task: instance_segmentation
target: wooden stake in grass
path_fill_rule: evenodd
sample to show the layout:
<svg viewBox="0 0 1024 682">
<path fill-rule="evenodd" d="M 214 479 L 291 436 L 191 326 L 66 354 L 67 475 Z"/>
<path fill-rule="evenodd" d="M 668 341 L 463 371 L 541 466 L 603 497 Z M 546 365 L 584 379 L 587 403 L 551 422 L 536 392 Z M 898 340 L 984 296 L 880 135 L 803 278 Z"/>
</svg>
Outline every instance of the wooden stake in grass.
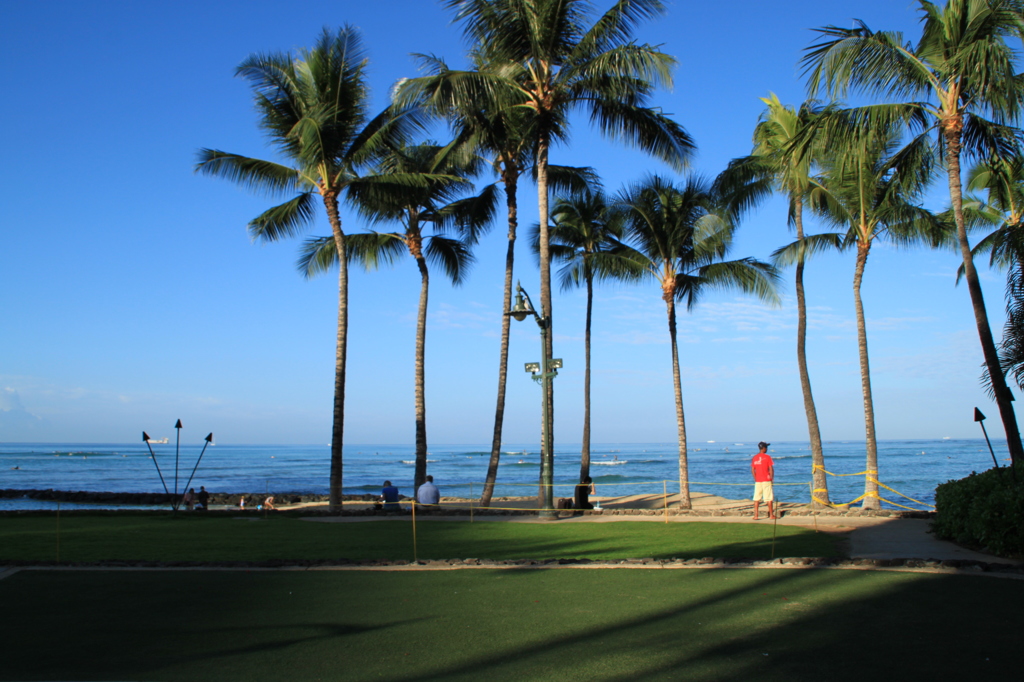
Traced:
<svg viewBox="0 0 1024 682">
<path fill-rule="evenodd" d="M 59 522 L 60 518 L 60 501 L 57 502 L 56 525 L 56 561 L 59 562 L 60 560 L 60 526 Z"/>
<path fill-rule="evenodd" d="M 417 502 L 415 498 L 412 501 L 412 521 L 413 535 L 414 557 L 414 562 L 418 562 L 417 538 L 416 519 L 416 508 Z"/>
<path fill-rule="evenodd" d="M 663 480 L 663 495 L 664 509 L 665 523 L 669 523 L 668 514 L 667 489 L 667 481 Z"/>
<path fill-rule="evenodd" d="M 778 521 L 779 512 L 778 505 L 776 505 L 773 516 L 773 533 L 772 544 L 771 559 L 774 559 L 776 537 L 777 519 Z"/>
</svg>

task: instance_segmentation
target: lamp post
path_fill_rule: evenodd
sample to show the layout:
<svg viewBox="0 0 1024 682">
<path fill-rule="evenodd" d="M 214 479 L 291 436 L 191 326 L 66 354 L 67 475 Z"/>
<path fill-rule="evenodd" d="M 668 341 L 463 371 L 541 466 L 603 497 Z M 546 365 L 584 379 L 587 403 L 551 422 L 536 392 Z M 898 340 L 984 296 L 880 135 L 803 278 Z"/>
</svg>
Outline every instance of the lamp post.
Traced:
<svg viewBox="0 0 1024 682">
<path fill-rule="evenodd" d="M 548 318 L 538 315 L 528 295 L 517 281 L 516 300 L 511 310 L 505 313 L 522 322 L 529 314 L 533 316 L 540 330 L 542 354 L 541 363 L 526 363 L 525 368 L 542 387 L 542 444 L 540 477 L 542 489 L 538 500 L 541 507 L 541 516 L 554 517 L 553 492 L 553 471 L 552 416 L 548 397 L 550 382 L 557 374 L 557 370 L 562 367 L 562 360 L 548 357 L 546 341 L 550 325 Z"/>
</svg>

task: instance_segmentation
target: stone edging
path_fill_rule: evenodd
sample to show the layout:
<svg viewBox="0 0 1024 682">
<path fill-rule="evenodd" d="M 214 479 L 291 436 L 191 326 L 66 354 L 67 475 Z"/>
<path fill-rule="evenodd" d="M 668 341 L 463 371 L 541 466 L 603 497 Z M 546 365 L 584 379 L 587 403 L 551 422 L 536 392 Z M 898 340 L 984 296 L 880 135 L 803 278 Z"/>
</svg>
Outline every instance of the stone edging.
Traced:
<svg viewBox="0 0 1024 682">
<path fill-rule="evenodd" d="M 317 569 L 343 568 L 364 569 L 398 568 L 415 569 L 484 568 L 556 568 L 561 567 L 614 568 L 630 567 L 661 568 L 753 568 L 776 567 L 807 568 L 894 568 L 948 570 L 1000 574 L 1010 577 L 1024 578 L 1024 566 L 968 560 L 943 560 L 912 558 L 886 559 L 852 558 L 798 557 L 779 558 L 768 560 L 730 557 L 722 558 L 705 557 L 686 559 L 637 558 L 614 560 L 571 559 L 567 558 L 541 560 L 533 559 L 497 560 L 472 558 L 437 560 L 380 560 L 356 561 L 344 559 L 328 560 L 282 560 L 203 562 L 175 561 L 138 561 L 116 560 L 89 562 L 22 561 L 0 561 L 0 567 L 15 568 L 63 569 L 67 568 L 88 569 Z"/>
</svg>

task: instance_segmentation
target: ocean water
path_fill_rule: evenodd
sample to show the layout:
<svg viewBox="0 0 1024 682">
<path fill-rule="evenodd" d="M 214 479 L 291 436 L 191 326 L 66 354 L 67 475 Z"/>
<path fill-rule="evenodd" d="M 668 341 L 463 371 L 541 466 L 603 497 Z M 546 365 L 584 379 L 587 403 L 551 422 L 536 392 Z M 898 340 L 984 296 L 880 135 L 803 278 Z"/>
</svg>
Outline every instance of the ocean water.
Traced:
<svg viewBox="0 0 1024 682">
<path fill-rule="evenodd" d="M 163 486 L 146 444 L 13 443 L 0 445 L 0 488 L 88 491 L 163 492 Z M 329 446 L 249 445 L 220 444 L 208 447 L 189 486 L 227 493 L 328 493 Z M 932 505 L 937 484 L 994 466 L 984 439 L 944 440 L 879 441 L 879 481 L 908 497 Z M 591 475 L 601 496 L 678 492 L 678 445 L 671 443 L 595 444 L 591 449 Z M 735 499 L 748 498 L 752 491 L 748 460 L 757 449 L 755 443 L 720 441 L 689 444 L 688 455 L 691 489 Z M 344 493 L 349 494 L 378 493 L 384 480 L 391 480 L 403 494 L 413 494 L 414 449 L 411 445 L 350 445 L 344 448 Z M 431 445 L 427 465 L 443 495 L 479 496 L 489 461 L 489 447 L 481 445 Z M 779 442 L 769 447 L 776 466 L 776 496 L 783 501 L 805 502 L 810 499 L 811 453 L 807 442 Z M 495 496 L 531 496 L 537 493 L 539 454 L 535 446 L 505 445 L 497 480 Z M 167 489 L 183 492 L 202 449 L 202 442 L 182 444 L 176 455 L 174 443 L 152 446 Z M 837 474 L 854 474 L 865 471 L 864 441 L 836 441 L 823 444 L 827 471 Z M 555 497 L 569 497 L 580 473 L 579 445 L 563 445 L 555 447 Z M 863 493 L 864 476 L 828 477 L 832 502 L 849 502 Z M 17 498 L 0 500 L 0 509 L 55 507 L 55 503 Z M 882 498 L 914 508 L 923 507 L 883 488 Z M 992 442 L 1000 465 L 1008 464 L 1005 441 Z"/>
</svg>

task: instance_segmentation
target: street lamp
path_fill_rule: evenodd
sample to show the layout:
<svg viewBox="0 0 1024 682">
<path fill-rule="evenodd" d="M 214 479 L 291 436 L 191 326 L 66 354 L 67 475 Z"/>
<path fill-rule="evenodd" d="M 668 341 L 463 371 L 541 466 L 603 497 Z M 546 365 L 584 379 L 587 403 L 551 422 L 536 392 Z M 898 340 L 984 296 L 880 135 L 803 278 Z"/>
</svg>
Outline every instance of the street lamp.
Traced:
<svg viewBox="0 0 1024 682">
<path fill-rule="evenodd" d="M 552 416 L 548 399 L 550 382 L 557 374 L 557 370 L 562 368 L 562 360 L 548 357 L 546 341 L 550 324 L 549 318 L 540 316 L 533 307 L 529 296 L 517 281 L 516 300 L 511 310 L 506 313 L 518 321 L 522 321 L 532 314 L 540 330 L 542 353 L 542 362 L 525 363 L 525 368 L 542 387 L 542 445 L 540 474 L 542 490 L 540 498 L 542 516 L 550 517 L 554 515 L 553 494 L 553 457 L 552 434 Z"/>
</svg>

